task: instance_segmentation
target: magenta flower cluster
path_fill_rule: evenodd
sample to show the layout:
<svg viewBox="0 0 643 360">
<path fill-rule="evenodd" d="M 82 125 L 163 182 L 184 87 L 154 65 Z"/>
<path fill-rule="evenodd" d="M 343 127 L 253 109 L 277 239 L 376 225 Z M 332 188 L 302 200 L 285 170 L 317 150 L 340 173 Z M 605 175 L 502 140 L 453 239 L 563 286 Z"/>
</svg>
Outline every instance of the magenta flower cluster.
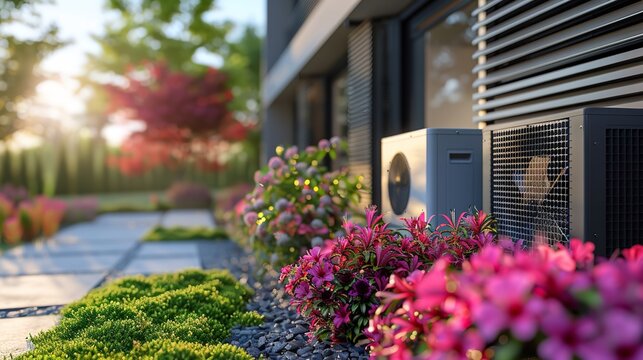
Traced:
<svg viewBox="0 0 643 360">
<path fill-rule="evenodd" d="M 366 223 L 364 227 L 346 220 L 343 226 L 345 234 L 326 246 L 313 248 L 296 263 L 283 268 L 280 280 L 285 283 L 285 290 L 291 297 L 291 303 L 299 313 L 310 321 L 310 336 L 325 340 L 357 342 L 364 339 L 364 331 L 380 301 L 376 294 L 386 289 L 391 275 L 403 278 L 418 270 L 428 270 L 436 259 L 443 259 L 457 266 L 482 246 L 494 241 L 493 221 L 482 212 L 463 214 L 457 219 L 445 216 L 442 224 L 436 227 L 423 215 L 417 218 L 406 219 L 406 232 L 395 232 L 382 222 L 375 209 L 366 210 Z"/>
<path fill-rule="evenodd" d="M 394 274 L 386 290 L 377 294 L 383 303 L 374 313 L 366 333 L 369 338 L 372 358 L 409 359 L 442 359 L 539 358 L 557 360 L 586 359 L 592 360 L 643 359 L 643 246 L 639 245 L 623 251 L 624 257 L 611 260 L 600 259 L 595 265 L 594 244 L 572 239 L 570 249 L 560 248 L 556 250 L 543 245 L 529 251 L 510 243 L 489 244 L 462 264 L 461 271 L 449 266 L 450 259 L 440 259 L 430 269 L 414 271 L 408 276 Z"/>
<path fill-rule="evenodd" d="M 255 174 L 255 188 L 246 197 L 241 216 L 246 232 L 250 237 L 259 260 L 277 265 L 293 262 L 308 249 L 318 246 L 335 237 L 335 232 L 341 229 L 342 220 L 359 202 L 359 193 L 362 186 L 360 178 L 348 174 L 347 170 L 330 171 L 322 165 L 329 158 L 334 159 L 343 146 L 339 139 L 335 138 L 329 140 L 321 140 L 318 147 L 310 147 L 301 153 L 295 146 L 285 149 L 277 146 L 276 156 L 272 157 L 265 168 Z"/>
</svg>

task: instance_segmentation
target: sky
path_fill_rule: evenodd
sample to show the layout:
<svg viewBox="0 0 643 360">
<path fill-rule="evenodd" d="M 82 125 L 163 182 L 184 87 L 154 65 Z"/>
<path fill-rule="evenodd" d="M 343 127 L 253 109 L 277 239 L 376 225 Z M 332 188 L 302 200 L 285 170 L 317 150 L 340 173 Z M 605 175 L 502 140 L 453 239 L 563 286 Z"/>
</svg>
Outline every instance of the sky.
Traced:
<svg viewBox="0 0 643 360">
<path fill-rule="evenodd" d="M 104 10 L 104 0 L 53 0 L 52 4 L 39 5 L 38 10 L 42 17 L 42 24 L 54 23 L 59 26 L 60 35 L 62 39 L 70 41 L 70 44 L 57 51 L 44 60 L 42 67 L 45 72 L 67 75 L 79 75 L 85 62 L 85 53 L 98 51 L 98 45 L 91 39 L 91 34 L 100 34 L 105 25 L 114 15 Z M 211 17 L 215 20 L 231 20 L 238 24 L 254 24 L 263 32 L 265 25 L 265 0 L 217 0 L 218 11 Z M 216 59 L 203 57 L 202 62 L 217 66 Z"/>
</svg>

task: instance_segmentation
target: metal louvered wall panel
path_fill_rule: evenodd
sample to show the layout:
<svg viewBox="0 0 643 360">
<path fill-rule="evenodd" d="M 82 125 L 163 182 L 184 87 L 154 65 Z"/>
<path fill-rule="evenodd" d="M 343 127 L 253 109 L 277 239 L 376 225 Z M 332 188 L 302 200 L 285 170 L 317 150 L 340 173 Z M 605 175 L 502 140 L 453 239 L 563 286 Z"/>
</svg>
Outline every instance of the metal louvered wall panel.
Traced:
<svg viewBox="0 0 643 360">
<path fill-rule="evenodd" d="M 372 172 L 373 137 L 372 125 L 373 61 L 373 30 L 370 22 L 364 22 L 350 32 L 348 40 L 348 81 L 347 86 L 348 108 L 348 131 L 349 153 L 349 166 L 352 174 L 364 176 L 364 185 L 369 189 L 373 189 Z M 371 203 L 371 191 L 362 193 L 362 205 L 366 206 Z"/>
<path fill-rule="evenodd" d="M 480 122 L 501 121 L 603 104 L 625 104 L 643 100 L 643 1 L 629 0 L 559 0 L 537 1 L 488 0 L 482 1 L 473 15 L 478 17 L 474 28 L 478 35 L 472 43 L 478 47 L 474 57 L 477 61 L 475 88 L 474 120 Z"/>
</svg>

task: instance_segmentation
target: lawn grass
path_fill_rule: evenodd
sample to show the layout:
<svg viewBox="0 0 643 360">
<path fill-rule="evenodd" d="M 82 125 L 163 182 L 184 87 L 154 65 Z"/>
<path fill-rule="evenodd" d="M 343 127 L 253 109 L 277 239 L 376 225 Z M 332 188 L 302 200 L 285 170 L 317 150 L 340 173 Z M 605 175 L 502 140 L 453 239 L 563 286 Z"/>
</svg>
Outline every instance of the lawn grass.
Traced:
<svg viewBox="0 0 643 360">
<path fill-rule="evenodd" d="M 236 325 L 251 326 L 260 324 L 263 318 L 258 313 L 246 311 L 244 307 L 252 295 L 252 289 L 239 283 L 226 271 L 219 270 L 211 271 L 191 270 L 173 274 L 129 277 L 114 281 L 106 286 L 93 290 L 82 299 L 63 308 L 61 322 L 52 329 L 31 339 L 36 349 L 17 357 L 23 359 L 93 358 L 97 359 L 253 359 L 245 350 L 224 342 L 229 338 L 231 328 Z"/>
<path fill-rule="evenodd" d="M 166 227 L 156 226 L 146 233 L 143 238 L 144 241 L 164 241 L 187 240 L 216 240 L 229 239 L 230 237 L 224 229 L 220 228 L 190 227 L 183 227 L 179 226 L 175 227 Z"/>
</svg>

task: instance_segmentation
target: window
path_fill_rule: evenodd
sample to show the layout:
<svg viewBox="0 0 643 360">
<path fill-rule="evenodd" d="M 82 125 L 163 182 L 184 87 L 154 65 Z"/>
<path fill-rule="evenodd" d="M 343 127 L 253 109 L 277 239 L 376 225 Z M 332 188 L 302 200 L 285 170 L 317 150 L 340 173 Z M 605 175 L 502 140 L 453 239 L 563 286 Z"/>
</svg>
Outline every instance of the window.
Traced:
<svg viewBox="0 0 643 360">
<path fill-rule="evenodd" d="M 332 118 L 331 131 L 331 136 L 338 136 L 344 140 L 348 140 L 348 102 L 346 90 L 347 88 L 347 74 L 345 70 L 332 80 L 331 87 L 331 107 L 332 105 L 331 114 Z M 332 168 L 337 169 L 348 165 L 348 159 L 346 154 L 340 154 L 332 163 Z"/>
<path fill-rule="evenodd" d="M 407 107 L 405 131 L 427 127 L 474 128 L 472 106 L 474 74 L 472 72 L 475 62 L 472 57 L 475 48 L 472 44 L 474 33 L 471 28 L 475 21 L 471 14 L 475 7 L 475 2 L 461 2 L 433 1 L 406 23 L 407 51 L 405 82 Z"/>
</svg>

